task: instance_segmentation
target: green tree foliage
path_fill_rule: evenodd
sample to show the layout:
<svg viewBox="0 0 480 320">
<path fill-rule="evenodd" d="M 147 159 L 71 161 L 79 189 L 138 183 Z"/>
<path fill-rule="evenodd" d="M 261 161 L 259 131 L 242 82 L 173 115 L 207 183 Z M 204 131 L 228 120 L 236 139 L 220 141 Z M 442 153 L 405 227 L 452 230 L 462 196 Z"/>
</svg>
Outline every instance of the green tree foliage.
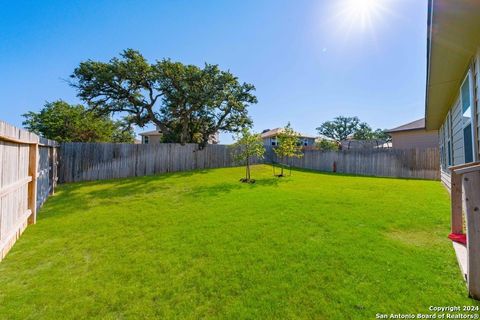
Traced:
<svg viewBox="0 0 480 320">
<path fill-rule="evenodd" d="M 363 122 L 357 126 L 357 127 L 353 135 L 353 138 L 356 140 L 373 140 L 374 138 L 374 132 L 370 126 L 367 123 Z"/>
<path fill-rule="evenodd" d="M 99 115 L 93 112 L 88 112 L 84 106 L 80 105 L 71 105 L 66 102 L 60 100 L 54 102 L 46 103 L 40 112 L 29 112 L 23 115 L 25 119 L 23 125 L 29 130 L 46 138 L 55 140 L 58 142 L 133 142 L 134 138 L 134 133 L 130 126 L 120 121 L 114 121 L 106 115 Z"/>
<path fill-rule="evenodd" d="M 242 83 L 229 71 L 221 71 L 217 65 L 207 64 L 202 68 L 192 65 L 186 65 L 166 59 L 151 64 L 137 51 L 128 48 L 117 58 L 113 58 L 107 63 L 88 60 L 82 63 L 73 71 L 71 85 L 78 89 L 78 96 L 89 104 L 90 108 L 103 114 L 122 113 L 128 115 L 131 122 L 142 127 L 149 123 L 154 123 L 163 135 L 165 142 L 194 143 L 205 145 L 208 141 L 209 137 L 219 131 L 228 132 L 240 132 L 242 128 L 250 126 L 252 122 L 247 111 L 248 106 L 258 102 L 253 92 L 255 88 L 252 84 Z"/>
<path fill-rule="evenodd" d="M 277 146 L 273 149 L 278 158 L 280 158 L 283 164 L 289 158 L 295 157 L 299 158 L 303 156 L 302 147 L 299 138 L 299 134 L 294 131 L 291 126 L 289 122 L 277 136 Z M 284 175 L 284 168 L 282 164 L 281 169 L 280 177 Z"/>
<path fill-rule="evenodd" d="M 378 140 L 387 141 L 391 138 L 385 131 L 380 129 L 374 130 L 365 122 L 361 122 L 358 117 L 350 117 L 338 116 L 331 121 L 327 121 L 321 124 L 322 125 L 316 129 L 321 134 L 333 139 L 338 142 L 346 140 L 348 136 L 353 135 L 353 138 L 357 140 Z"/>
<path fill-rule="evenodd" d="M 384 141 L 391 141 L 392 139 L 390 135 L 385 131 L 387 130 L 377 129 L 374 132 L 374 139 Z"/>
<path fill-rule="evenodd" d="M 350 117 L 338 116 L 332 121 L 327 121 L 321 124 L 321 126 L 317 128 L 318 132 L 323 135 L 333 139 L 336 141 L 341 141 L 346 140 L 348 136 L 356 132 L 358 128 L 360 121 L 358 117 Z"/>
<path fill-rule="evenodd" d="M 360 123 L 353 137 L 357 140 L 361 140 L 365 141 L 376 140 L 388 141 L 391 139 L 389 135 L 384 131 L 386 130 L 379 129 L 373 130 L 367 123 L 363 122 L 361 123 Z"/>
<path fill-rule="evenodd" d="M 337 142 L 329 140 L 323 139 L 316 143 L 316 145 L 320 150 L 329 151 L 337 151 L 339 148 L 339 146 Z"/>
<path fill-rule="evenodd" d="M 237 134 L 236 142 L 232 145 L 234 152 L 234 158 L 237 163 L 242 164 L 246 166 L 246 174 L 245 179 L 240 180 L 244 182 L 255 181 L 251 179 L 250 168 L 251 160 L 255 157 L 259 158 L 263 158 L 265 151 L 262 140 L 259 134 L 255 134 L 251 132 L 248 128 L 243 128 L 241 132 Z"/>
</svg>

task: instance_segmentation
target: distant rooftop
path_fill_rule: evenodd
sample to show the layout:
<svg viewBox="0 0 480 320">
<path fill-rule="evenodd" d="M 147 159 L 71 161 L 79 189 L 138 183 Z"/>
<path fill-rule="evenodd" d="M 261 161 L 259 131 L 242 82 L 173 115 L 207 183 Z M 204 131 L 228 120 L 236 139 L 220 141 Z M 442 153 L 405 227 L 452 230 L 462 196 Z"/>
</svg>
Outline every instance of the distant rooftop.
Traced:
<svg viewBox="0 0 480 320">
<path fill-rule="evenodd" d="M 392 129 L 386 131 L 389 132 L 387 133 L 406 131 L 417 130 L 425 129 L 425 118 L 422 118 L 409 123 L 408 123 Z"/>
<path fill-rule="evenodd" d="M 265 131 L 261 133 L 261 138 L 267 138 L 276 136 L 280 133 L 284 131 L 284 128 L 274 128 L 276 129 L 263 130 Z M 314 136 L 310 135 L 297 132 L 296 132 L 300 137 L 305 138 L 317 138 Z"/>
<path fill-rule="evenodd" d="M 158 136 L 163 134 L 156 130 L 152 130 L 154 131 L 150 131 L 139 133 L 140 136 Z"/>
</svg>

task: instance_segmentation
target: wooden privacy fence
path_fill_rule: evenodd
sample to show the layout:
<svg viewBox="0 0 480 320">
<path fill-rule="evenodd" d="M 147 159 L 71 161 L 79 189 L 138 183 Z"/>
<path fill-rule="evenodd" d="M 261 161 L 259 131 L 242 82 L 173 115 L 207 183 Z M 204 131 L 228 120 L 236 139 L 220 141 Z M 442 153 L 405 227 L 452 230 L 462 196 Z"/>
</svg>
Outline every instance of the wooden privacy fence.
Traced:
<svg viewBox="0 0 480 320">
<path fill-rule="evenodd" d="M 56 157 L 56 142 L 43 139 L 34 134 L 0 121 L 0 261 L 3 258 L 28 225 L 36 222 L 37 209 L 43 204 L 49 194 L 53 193 L 56 183 L 57 162 Z"/>
<path fill-rule="evenodd" d="M 227 167 L 237 165 L 234 160 L 232 154 L 233 149 L 226 145 L 209 145 L 199 151 L 197 144 L 149 144 L 143 145 L 99 143 L 65 143 L 60 147 L 60 182 L 75 182 L 141 176 L 160 173 L 184 171 L 199 169 Z M 288 163 L 296 167 L 329 172 L 333 172 L 335 167 L 336 172 L 360 175 L 430 179 L 439 179 L 439 156 L 438 149 L 413 150 L 373 149 L 371 150 L 361 150 L 331 151 L 306 150 L 303 157 L 299 159 L 288 159 Z M 253 163 L 278 162 L 271 146 L 267 148 L 265 160 L 256 159 Z"/>
<path fill-rule="evenodd" d="M 335 172 L 348 174 L 390 177 L 413 178 L 440 180 L 440 162 L 438 148 L 432 148 L 430 149 L 411 149 L 407 150 L 387 149 L 367 149 L 335 151 L 305 150 L 303 158 L 289 158 L 284 162 L 294 167 L 329 172 Z M 281 162 L 275 155 L 272 148 L 267 148 L 267 159 L 274 162 Z"/>
<path fill-rule="evenodd" d="M 185 171 L 199 169 L 227 167 L 236 165 L 232 155 L 232 147 L 225 145 L 208 145 L 203 149 L 199 149 L 197 144 L 124 144 L 102 143 L 66 143 L 61 145 L 60 152 L 60 167 L 59 171 L 60 182 L 75 182 L 141 176 L 161 173 Z M 263 160 L 254 160 L 254 163 L 261 163 Z"/>
</svg>

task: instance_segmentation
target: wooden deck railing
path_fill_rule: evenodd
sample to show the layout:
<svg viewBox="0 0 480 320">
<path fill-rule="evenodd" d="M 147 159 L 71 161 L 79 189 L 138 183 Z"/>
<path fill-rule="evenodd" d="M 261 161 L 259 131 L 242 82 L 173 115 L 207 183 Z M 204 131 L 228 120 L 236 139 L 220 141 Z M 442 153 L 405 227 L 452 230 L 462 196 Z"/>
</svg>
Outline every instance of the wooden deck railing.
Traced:
<svg viewBox="0 0 480 320">
<path fill-rule="evenodd" d="M 456 244 L 454 246 L 461 269 L 465 275 L 470 296 L 475 299 L 480 300 L 480 162 L 476 162 L 467 164 L 451 167 L 451 210 L 451 229 L 452 233 L 461 234 L 464 232 L 463 217 L 463 200 L 465 204 L 465 215 L 467 246 L 463 247 Z"/>
</svg>

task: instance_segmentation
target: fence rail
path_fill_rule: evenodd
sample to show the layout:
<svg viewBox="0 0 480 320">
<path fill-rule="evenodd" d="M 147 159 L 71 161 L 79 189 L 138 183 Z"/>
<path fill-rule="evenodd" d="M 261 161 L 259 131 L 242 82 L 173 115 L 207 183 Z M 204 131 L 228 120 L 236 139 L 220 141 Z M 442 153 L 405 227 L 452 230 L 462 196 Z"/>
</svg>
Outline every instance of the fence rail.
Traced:
<svg viewBox="0 0 480 320">
<path fill-rule="evenodd" d="M 232 148 L 225 145 L 210 145 L 199 151 L 197 144 L 151 144 L 144 145 L 97 143 L 65 143 L 60 147 L 60 182 L 75 182 L 141 176 L 160 173 L 184 171 L 199 169 L 226 167 L 237 165 L 232 156 Z M 440 179 L 438 149 L 408 150 L 381 149 L 379 150 L 349 150 L 336 152 L 332 151 L 306 150 L 303 157 L 298 159 L 288 159 L 287 162 L 295 167 L 330 172 L 334 171 L 349 174 L 407 178 Z M 253 163 L 273 162 L 279 162 L 271 147 L 267 147 L 265 161 L 256 159 Z"/>
<path fill-rule="evenodd" d="M 197 144 L 123 144 L 101 143 L 66 143 L 61 145 L 60 152 L 60 163 L 59 176 L 62 183 L 141 176 L 161 173 L 185 171 L 211 168 L 228 167 L 236 165 L 232 153 L 232 147 L 225 145 L 208 145 L 203 149 L 199 149 Z M 254 163 L 261 163 L 261 160 L 254 160 Z"/>
<path fill-rule="evenodd" d="M 327 172 L 335 172 L 348 174 L 389 177 L 412 178 L 440 180 L 440 166 L 439 152 L 437 148 L 400 150 L 394 149 L 381 149 L 332 151 L 306 150 L 302 158 L 293 158 L 282 161 L 276 157 L 272 149 L 267 148 L 268 159 L 275 162 L 284 162 L 295 167 Z"/>
<path fill-rule="evenodd" d="M 43 139 L 34 134 L 0 121 L 0 261 L 3 258 L 26 228 L 28 224 L 35 223 L 37 210 L 53 191 L 56 184 L 56 142 Z"/>
</svg>

